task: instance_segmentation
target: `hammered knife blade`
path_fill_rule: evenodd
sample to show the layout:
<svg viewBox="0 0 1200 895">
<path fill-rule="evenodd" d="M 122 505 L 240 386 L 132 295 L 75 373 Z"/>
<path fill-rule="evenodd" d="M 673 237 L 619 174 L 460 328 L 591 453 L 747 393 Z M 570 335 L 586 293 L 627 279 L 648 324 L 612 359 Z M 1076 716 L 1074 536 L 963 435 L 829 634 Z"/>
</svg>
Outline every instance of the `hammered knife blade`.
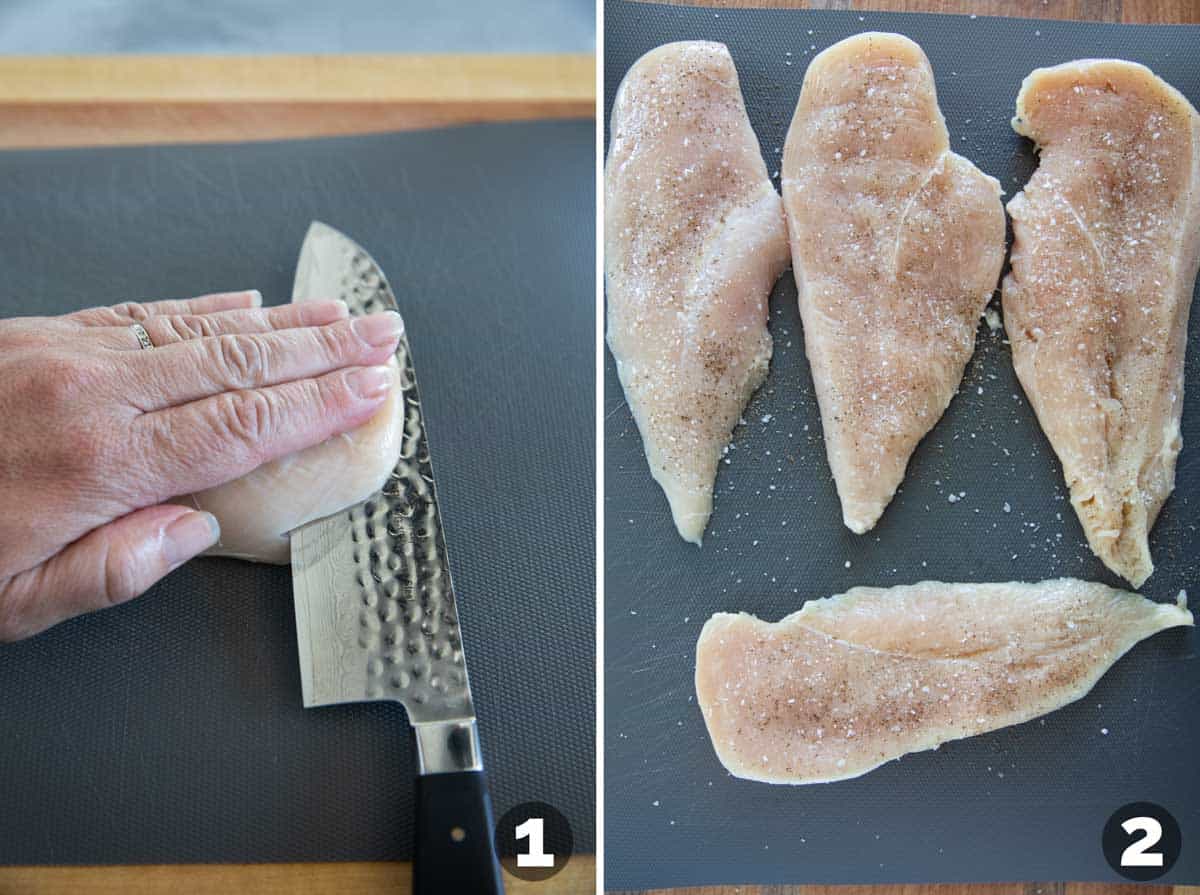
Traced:
<svg viewBox="0 0 1200 895">
<path fill-rule="evenodd" d="M 457 610 L 408 338 L 402 334 L 396 354 L 405 415 L 401 457 L 382 489 L 360 504 L 291 532 L 293 586 L 304 706 L 311 707 L 359 701 L 392 700 L 403 704 L 415 731 L 418 773 L 414 895 L 450 892 L 502 893 L 501 873 L 493 842 L 493 817 L 485 780 Z M 295 275 L 293 301 L 341 298 L 354 315 L 400 309 L 381 269 L 364 249 L 335 229 L 314 220 L 304 239 Z"/>
</svg>

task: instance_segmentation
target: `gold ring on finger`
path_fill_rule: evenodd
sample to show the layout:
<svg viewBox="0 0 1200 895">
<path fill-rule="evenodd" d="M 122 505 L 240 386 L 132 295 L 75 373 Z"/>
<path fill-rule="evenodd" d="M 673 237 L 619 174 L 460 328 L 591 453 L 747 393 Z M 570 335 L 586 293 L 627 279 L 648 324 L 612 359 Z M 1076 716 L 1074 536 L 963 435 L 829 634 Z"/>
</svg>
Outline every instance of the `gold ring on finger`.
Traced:
<svg viewBox="0 0 1200 895">
<path fill-rule="evenodd" d="M 150 349 L 155 347 L 145 327 L 140 323 L 135 322 L 130 325 L 130 327 L 137 339 L 142 349 Z"/>
</svg>

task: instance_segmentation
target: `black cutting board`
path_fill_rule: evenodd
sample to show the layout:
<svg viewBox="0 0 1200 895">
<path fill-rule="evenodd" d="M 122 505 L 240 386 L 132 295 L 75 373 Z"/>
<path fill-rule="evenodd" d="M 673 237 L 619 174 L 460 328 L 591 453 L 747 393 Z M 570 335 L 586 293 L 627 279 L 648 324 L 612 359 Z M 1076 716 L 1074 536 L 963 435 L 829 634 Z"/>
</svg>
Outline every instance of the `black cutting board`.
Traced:
<svg viewBox="0 0 1200 895">
<path fill-rule="evenodd" d="M 421 386 L 486 761 L 498 815 L 519 802 L 543 799 L 569 816 L 578 851 L 594 850 L 594 125 L 583 121 L 486 126 L 370 137 L 246 145 L 0 153 L 0 315 L 55 314 L 94 304 L 258 287 L 270 304 L 289 300 L 300 243 L 312 218 L 323 220 L 361 242 L 387 272 L 405 319 Z M 188 564 L 132 604 L 65 623 L 31 640 L 0 648 L 0 863 L 383 860 L 411 858 L 415 759 L 404 709 L 392 703 L 302 709 L 289 569 L 206 558 Z"/>
<path fill-rule="evenodd" d="M 1090 553 L 1067 496 L 1059 466 L 1016 380 L 1003 334 L 982 327 L 958 397 L 912 458 L 900 491 L 874 531 L 859 537 L 845 529 L 828 467 L 790 271 L 775 288 L 769 319 L 776 346 L 769 379 L 747 409 L 717 481 L 714 513 L 701 550 L 677 538 L 661 491 L 652 481 L 610 357 L 605 357 L 606 885 L 613 889 L 695 884 L 1116 879 L 1099 846 L 1104 822 L 1120 805 L 1145 798 L 1167 807 L 1183 827 L 1184 854 L 1163 881 L 1200 883 L 1200 665 L 1193 631 L 1168 631 L 1135 648 L 1081 701 L 1039 720 L 904 758 L 856 780 L 806 787 L 773 786 L 730 778 L 715 757 L 693 695 L 694 643 L 712 612 L 744 610 L 774 621 L 813 599 L 863 584 L 886 586 L 928 579 L 971 581 L 1037 580 L 1066 575 L 1120 584 Z M 820 49 L 864 29 L 902 32 L 920 43 L 931 60 L 953 147 L 1001 182 L 1008 200 L 1036 167 L 1031 145 L 1009 128 L 1019 82 L 1033 68 L 1088 56 L 1118 56 L 1146 63 L 1200 106 L 1200 29 L 875 13 L 683 8 L 609 2 L 605 22 L 605 118 L 620 80 L 639 55 L 664 41 L 714 39 L 728 44 L 769 172 L 775 173 L 807 63 Z M 1175 489 L 1150 540 L 1157 570 L 1140 592 L 1161 601 L 1200 583 L 1195 509 L 1200 498 L 1200 313 L 1192 313 L 1183 436 Z"/>
</svg>

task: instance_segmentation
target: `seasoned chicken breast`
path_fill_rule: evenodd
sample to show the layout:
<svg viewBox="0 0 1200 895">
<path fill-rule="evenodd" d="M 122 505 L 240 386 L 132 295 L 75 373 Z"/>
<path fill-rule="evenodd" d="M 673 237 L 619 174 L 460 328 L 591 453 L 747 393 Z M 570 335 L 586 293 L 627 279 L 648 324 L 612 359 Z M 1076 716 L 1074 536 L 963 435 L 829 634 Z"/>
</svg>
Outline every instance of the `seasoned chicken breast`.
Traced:
<svg viewBox="0 0 1200 895">
<path fill-rule="evenodd" d="M 1200 115 L 1179 92 L 1139 64 L 1117 60 L 1085 60 L 1032 71 L 1020 88 L 1013 128 L 1039 145 L 1040 163 L 1029 183 L 1007 205 L 1015 230 L 1010 272 L 1003 286 L 1003 310 L 1017 375 L 1061 463 L 1074 506 L 1093 552 L 1112 570 L 1139 587 L 1153 571 L 1147 536 L 1174 484 L 1175 463 L 1179 453 L 1186 329 L 1200 255 Z"/>
<path fill-rule="evenodd" d="M 1072 578 L 1037 583 L 965 584 L 922 583 L 885 589 L 859 587 L 839 596 L 807 602 L 801 610 L 773 624 L 745 614 L 717 613 L 705 624 L 697 645 L 695 682 L 698 701 L 719 760 L 735 776 L 772 783 L 816 783 L 856 777 L 906 753 L 934 748 L 942 743 L 1029 720 L 1082 697 L 1120 656 L 1141 640 L 1169 627 L 1194 624 L 1182 594 L 1177 605 L 1157 604 L 1130 593 Z"/>
<path fill-rule="evenodd" d="M 609 345 L 653 475 L 665 493 L 681 538 L 699 544 L 709 517 L 718 463 L 745 406 L 766 376 L 773 345 L 767 329 L 768 295 L 789 260 L 781 201 L 770 180 L 744 106 L 733 61 L 723 44 L 695 41 L 663 45 L 637 60 L 618 88 L 612 112 L 611 143 L 605 169 L 605 256 Z"/>
<path fill-rule="evenodd" d="M 290 532 L 302 525 L 359 503 L 381 488 L 399 459 L 404 431 L 404 395 L 399 387 L 393 389 L 375 415 L 360 427 L 292 455 L 264 464 L 245 476 L 215 488 L 187 496 L 179 501 L 214 514 L 220 523 L 221 539 L 207 554 L 282 565 L 290 562 Z"/>
<path fill-rule="evenodd" d="M 782 186 L 805 341 L 821 415 L 826 447 L 847 527 L 860 535 L 874 526 L 902 480 L 912 451 L 949 405 L 973 350 L 978 320 L 996 286 L 1004 258 L 1005 226 L 999 183 L 950 150 L 948 132 L 938 106 L 932 70 L 920 46 L 899 34 L 865 33 L 841 41 L 817 55 L 808 68 L 784 149 Z"/>
</svg>

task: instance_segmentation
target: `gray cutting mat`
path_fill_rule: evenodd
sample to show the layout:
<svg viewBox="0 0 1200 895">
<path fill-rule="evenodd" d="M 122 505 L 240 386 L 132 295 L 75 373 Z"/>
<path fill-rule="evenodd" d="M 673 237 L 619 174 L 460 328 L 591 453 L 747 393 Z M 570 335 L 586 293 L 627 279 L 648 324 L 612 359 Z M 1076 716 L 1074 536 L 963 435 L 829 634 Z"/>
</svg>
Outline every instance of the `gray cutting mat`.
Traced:
<svg viewBox="0 0 1200 895">
<path fill-rule="evenodd" d="M 299 246 L 310 220 L 317 217 L 361 241 L 388 273 L 406 321 L 422 392 L 496 816 L 518 803 L 543 799 L 569 816 L 579 851 L 594 850 L 594 365 L 594 129 L 591 121 L 470 127 L 444 131 L 276 144 L 0 153 L 0 316 L 59 313 L 98 303 L 258 286 L 270 304 L 288 300 Z M 405 859 L 411 856 L 414 760 L 410 732 L 401 706 L 386 703 L 302 709 L 289 570 L 210 558 L 190 563 L 133 604 L 73 621 L 26 642 L 0 647 L 0 863 L 103 863 Z"/>
<path fill-rule="evenodd" d="M 975 581 L 1032 580 L 1067 575 L 1119 584 L 1088 551 L 1054 457 L 1013 374 L 1003 334 L 983 326 L 962 387 L 945 416 L 914 454 L 905 483 L 875 530 L 860 538 L 844 528 L 825 454 L 790 271 L 775 288 L 769 317 L 776 348 L 769 379 L 748 408 L 718 479 L 714 514 L 702 549 L 683 543 L 673 530 L 665 500 L 651 479 L 609 355 L 605 375 L 606 685 L 606 886 L 614 889 L 693 884 L 1116 879 L 1101 851 L 1101 830 L 1109 814 L 1127 802 L 1146 799 L 1169 808 L 1183 828 L 1184 854 L 1163 881 L 1200 883 L 1200 782 L 1195 745 L 1200 736 L 1200 668 L 1194 631 L 1170 630 L 1137 647 L 1104 678 L 1089 697 L 1041 720 L 903 758 L 855 781 L 796 788 L 746 782 L 729 777 L 714 756 L 692 688 L 694 645 L 703 622 L 716 610 L 745 610 L 774 621 L 804 603 L 861 584 L 885 586 L 927 579 Z M 1019 83 L 1032 68 L 1088 56 L 1120 56 L 1147 64 L 1200 105 L 1200 28 L 1117 26 L 927 15 L 679 8 L 609 2 L 606 7 L 605 117 L 621 77 L 642 53 L 668 40 L 711 39 L 728 43 L 769 171 L 774 175 L 807 63 L 818 50 L 861 30 L 899 31 L 918 41 L 930 57 L 954 148 L 1000 180 L 1009 199 L 1036 167 L 1031 146 L 1008 127 Z M 1195 515 L 1200 485 L 1200 309 L 1192 314 L 1183 438 L 1175 490 L 1151 539 L 1157 570 L 1141 592 L 1162 601 L 1191 585 L 1200 598 L 1200 542 Z"/>
</svg>

